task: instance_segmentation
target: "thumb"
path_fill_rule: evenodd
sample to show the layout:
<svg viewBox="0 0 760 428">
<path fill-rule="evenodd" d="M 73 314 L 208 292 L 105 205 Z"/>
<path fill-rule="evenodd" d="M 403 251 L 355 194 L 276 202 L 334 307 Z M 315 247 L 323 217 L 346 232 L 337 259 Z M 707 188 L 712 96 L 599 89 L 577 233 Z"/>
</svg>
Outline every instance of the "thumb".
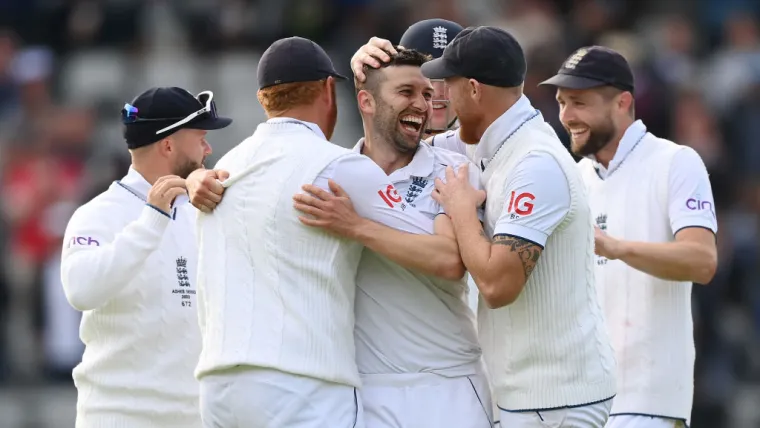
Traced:
<svg viewBox="0 0 760 428">
<path fill-rule="evenodd" d="M 334 181 L 330 179 L 329 181 L 328 179 L 328 184 L 331 191 L 335 196 L 342 197 L 348 197 L 348 195 L 340 185 L 339 185 Z"/>
<path fill-rule="evenodd" d="M 230 174 L 228 171 L 224 170 L 214 170 L 217 179 L 222 180 L 222 181 L 227 179 L 228 177 L 229 179 Z"/>
</svg>

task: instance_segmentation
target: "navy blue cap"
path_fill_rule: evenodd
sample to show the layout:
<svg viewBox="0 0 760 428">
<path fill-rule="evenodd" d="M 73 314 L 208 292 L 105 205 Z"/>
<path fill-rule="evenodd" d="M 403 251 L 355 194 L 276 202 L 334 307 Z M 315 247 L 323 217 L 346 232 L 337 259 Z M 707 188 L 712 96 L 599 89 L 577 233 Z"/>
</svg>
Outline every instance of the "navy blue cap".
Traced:
<svg viewBox="0 0 760 428">
<path fill-rule="evenodd" d="M 458 76 L 476 80 L 483 84 L 500 87 L 515 87 L 520 85 L 524 82 L 527 65 L 523 50 L 515 38 L 507 32 L 499 28 L 488 26 L 468 27 L 458 34 L 446 47 L 441 57 L 430 61 L 422 65 L 421 70 L 424 75 L 431 79 L 441 79 Z"/>
<path fill-rule="evenodd" d="M 619 53 L 609 48 L 600 46 L 588 46 L 577 50 L 564 62 L 556 75 L 539 84 L 572 89 L 586 89 L 603 86 L 611 86 L 626 91 L 634 92 L 634 77 L 631 69 L 625 58 Z"/>
<path fill-rule="evenodd" d="M 409 27 L 402 36 L 399 44 L 407 49 L 412 49 L 435 58 L 441 57 L 445 48 L 464 28 L 455 22 L 442 19 L 428 19 L 416 23 Z"/>
<path fill-rule="evenodd" d="M 318 81 L 331 76 L 340 80 L 346 80 L 346 78 L 335 71 L 331 60 L 322 47 L 310 40 L 299 37 L 290 37 L 275 41 L 263 54 L 258 64 L 257 75 L 259 87 L 261 89 L 271 86 L 288 83 Z"/>
<path fill-rule="evenodd" d="M 155 87 L 145 91 L 133 99 L 130 104 L 130 111 L 122 110 L 122 122 L 126 125 L 124 135 L 129 148 L 135 148 L 151 144 L 164 138 L 181 129 L 191 129 L 212 130 L 224 128 L 232 123 L 232 119 L 218 116 L 215 101 L 211 96 L 211 111 L 199 114 L 187 122 L 159 134 L 158 131 L 178 122 L 199 111 L 205 107 L 204 103 L 208 98 L 207 93 L 202 93 L 200 99 L 184 89 L 177 87 Z"/>
</svg>

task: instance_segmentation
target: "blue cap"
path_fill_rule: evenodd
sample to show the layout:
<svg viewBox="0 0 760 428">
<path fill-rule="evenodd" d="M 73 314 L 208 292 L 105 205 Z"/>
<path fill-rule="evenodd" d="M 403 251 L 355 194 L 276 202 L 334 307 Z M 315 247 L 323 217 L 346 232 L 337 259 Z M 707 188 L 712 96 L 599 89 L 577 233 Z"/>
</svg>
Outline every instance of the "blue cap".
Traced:
<svg viewBox="0 0 760 428">
<path fill-rule="evenodd" d="M 416 23 L 409 27 L 402 36 L 399 44 L 405 48 L 412 49 L 427 55 L 431 55 L 434 58 L 438 58 L 442 55 L 445 48 L 464 28 L 455 22 L 442 19 L 428 19 Z"/>
<path fill-rule="evenodd" d="M 346 80 L 346 78 L 335 71 L 331 60 L 321 46 L 311 40 L 299 37 L 290 37 L 275 41 L 263 54 L 258 64 L 257 75 L 259 87 L 261 89 L 271 86 L 288 83 L 318 81 L 331 76 L 340 80 Z"/>
<path fill-rule="evenodd" d="M 556 75 L 540 84 L 572 89 L 586 89 L 603 86 L 609 86 L 634 93 L 634 78 L 633 73 L 626 59 L 619 53 L 609 48 L 601 46 L 588 46 L 579 49 L 567 58 Z"/>
</svg>

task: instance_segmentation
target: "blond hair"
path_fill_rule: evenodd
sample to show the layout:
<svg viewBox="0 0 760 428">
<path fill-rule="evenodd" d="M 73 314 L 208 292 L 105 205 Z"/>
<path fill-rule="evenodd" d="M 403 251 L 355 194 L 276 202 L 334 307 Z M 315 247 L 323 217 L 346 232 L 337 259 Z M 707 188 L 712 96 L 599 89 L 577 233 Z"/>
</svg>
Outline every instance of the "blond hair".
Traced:
<svg viewBox="0 0 760 428">
<path fill-rule="evenodd" d="M 299 106 L 310 105 L 317 99 L 324 87 L 324 80 L 317 81 L 286 83 L 272 86 L 261 89 L 257 92 L 257 97 L 260 103 L 268 115 L 275 116 Z"/>
</svg>

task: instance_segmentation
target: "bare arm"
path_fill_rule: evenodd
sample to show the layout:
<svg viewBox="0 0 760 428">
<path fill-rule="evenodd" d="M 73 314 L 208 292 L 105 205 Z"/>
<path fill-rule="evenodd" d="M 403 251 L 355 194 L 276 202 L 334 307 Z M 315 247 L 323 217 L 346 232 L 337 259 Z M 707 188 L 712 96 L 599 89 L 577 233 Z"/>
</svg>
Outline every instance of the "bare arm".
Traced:
<svg viewBox="0 0 760 428">
<path fill-rule="evenodd" d="M 435 220 L 435 234 L 429 235 L 404 233 L 372 221 L 364 219 L 356 229 L 354 238 L 370 249 L 384 256 L 408 269 L 415 270 L 429 275 L 451 280 L 459 280 L 464 276 L 465 271 L 451 224 L 451 220 L 445 215 L 438 215 Z"/>
<path fill-rule="evenodd" d="M 676 234 L 674 242 L 660 243 L 641 242 L 617 240 L 605 235 L 600 238 L 601 231 L 597 230 L 597 253 L 611 259 L 619 259 L 633 268 L 662 279 L 674 281 L 688 281 L 700 284 L 706 284 L 711 281 L 717 268 L 717 250 L 715 240 L 715 236 L 712 231 L 699 227 L 688 227 L 681 230 Z"/>
</svg>

